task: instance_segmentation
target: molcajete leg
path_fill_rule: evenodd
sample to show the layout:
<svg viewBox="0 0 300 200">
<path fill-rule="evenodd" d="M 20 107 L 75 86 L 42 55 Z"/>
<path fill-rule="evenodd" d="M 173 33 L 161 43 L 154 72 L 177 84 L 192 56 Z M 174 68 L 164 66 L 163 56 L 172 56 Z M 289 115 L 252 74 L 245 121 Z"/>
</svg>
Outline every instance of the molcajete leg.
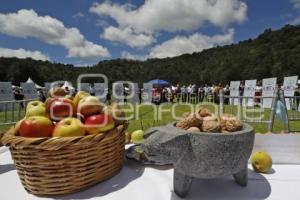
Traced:
<svg viewBox="0 0 300 200">
<path fill-rule="evenodd" d="M 233 174 L 234 180 L 235 178 L 236 183 L 242 186 L 247 186 L 248 180 L 248 168 L 246 164 L 246 168 L 245 166 L 242 170 L 235 174 Z"/>
<path fill-rule="evenodd" d="M 180 197 L 185 197 L 187 194 L 190 188 L 193 178 L 182 174 L 174 169 L 174 178 L 173 182 L 174 188 L 174 192 Z"/>
</svg>

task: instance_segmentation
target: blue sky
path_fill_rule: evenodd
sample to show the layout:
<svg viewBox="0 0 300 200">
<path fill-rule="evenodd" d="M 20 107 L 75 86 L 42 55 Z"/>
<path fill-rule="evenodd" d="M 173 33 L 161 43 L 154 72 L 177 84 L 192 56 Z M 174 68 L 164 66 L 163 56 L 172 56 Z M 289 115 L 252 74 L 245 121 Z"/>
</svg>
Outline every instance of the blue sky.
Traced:
<svg viewBox="0 0 300 200">
<path fill-rule="evenodd" d="M 300 0 L 186 0 L 184 4 L 179 0 L 130 0 L 105 1 L 85 0 L 42 0 L 33 0 L 29 1 L 17 0 L 11 0 L 1 4 L 0 11 L 0 56 L 8 57 L 12 56 L 33 58 L 77 65 L 84 65 L 93 64 L 105 59 L 125 58 L 132 59 L 143 59 L 155 57 L 161 58 L 199 51 L 219 45 L 224 45 L 255 37 L 267 28 L 278 29 L 288 23 L 299 24 L 300 20 Z"/>
</svg>

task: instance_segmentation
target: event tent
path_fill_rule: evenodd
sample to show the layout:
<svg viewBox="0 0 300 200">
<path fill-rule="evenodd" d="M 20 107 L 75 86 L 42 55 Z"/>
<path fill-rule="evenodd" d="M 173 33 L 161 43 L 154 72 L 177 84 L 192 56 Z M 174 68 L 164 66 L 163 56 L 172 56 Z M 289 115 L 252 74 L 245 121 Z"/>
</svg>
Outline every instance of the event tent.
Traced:
<svg viewBox="0 0 300 200">
<path fill-rule="evenodd" d="M 37 84 L 29 77 L 27 81 L 25 82 L 28 83 L 34 83 L 36 88 L 40 89 L 44 87 L 40 86 Z"/>
<path fill-rule="evenodd" d="M 150 81 L 147 83 L 152 83 L 153 85 L 160 86 L 166 86 L 171 84 L 167 81 L 159 79 L 155 79 Z"/>
</svg>

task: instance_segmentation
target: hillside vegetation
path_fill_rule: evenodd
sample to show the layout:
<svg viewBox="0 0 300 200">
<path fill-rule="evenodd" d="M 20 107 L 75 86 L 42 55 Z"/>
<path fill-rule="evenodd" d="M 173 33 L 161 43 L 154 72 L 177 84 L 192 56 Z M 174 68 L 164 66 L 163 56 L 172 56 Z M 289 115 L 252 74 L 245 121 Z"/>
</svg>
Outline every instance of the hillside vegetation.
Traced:
<svg viewBox="0 0 300 200">
<path fill-rule="evenodd" d="M 161 59 L 149 59 L 145 61 L 139 61 L 119 59 L 101 61 L 97 65 L 89 67 L 76 67 L 69 65 L 41 61 L 37 61 L 30 59 L 4 58 L 0 58 L 0 81 L 10 81 L 17 85 L 21 82 L 26 81 L 29 75 L 35 82 L 43 86 L 44 82 L 49 82 L 59 80 L 68 80 L 75 83 L 79 74 L 86 73 L 102 73 L 108 76 L 110 83 L 119 80 L 126 80 L 141 83 L 146 82 L 155 78 L 165 79 L 173 83 L 194 83 L 199 84 L 220 82 L 225 83 L 231 80 L 261 79 L 268 77 L 278 77 L 282 81 L 282 77 L 290 75 L 300 75 L 300 26 L 295 26 L 287 25 L 281 29 L 274 31 L 267 29 L 255 39 L 251 39 L 234 44 L 210 49 L 197 53 L 181 55 L 177 57 Z"/>
</svg>

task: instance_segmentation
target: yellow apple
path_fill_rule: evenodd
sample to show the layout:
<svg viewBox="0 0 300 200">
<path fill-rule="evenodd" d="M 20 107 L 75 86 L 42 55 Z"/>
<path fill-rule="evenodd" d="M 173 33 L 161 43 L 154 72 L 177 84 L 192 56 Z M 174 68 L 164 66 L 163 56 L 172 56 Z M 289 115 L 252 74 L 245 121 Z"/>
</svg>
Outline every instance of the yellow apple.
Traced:
<svg viewBox="0 0 300 200">
<path fill-rule="evenodd" d="M 269 171 L 272 167 L 272 160 L 271 156 L 267 153 L 262 151 L 257 151 L 259 152 L 256 152 L 252 155 L 251 160 L 253 168 L 256 172 L 263 173 L 265 173 Z"/>
<path fill-rule="evenodd" d="M 76 118 L 65 118 L 56 124 L 54 130 L 52 134 L 53 137 L 69 137 L 80 136 L 84 136 L 86 132 L 85 131 L 84 125 L 81 122 L 81 121 Z"/>
<path fill-rule="evenodd" d="M 79 91 L 75 96 L 73 99 L 73 102 L 76 107 L 77 107 L 80 100 L 87 96 L 90 96 L 90 94 L 86 92 L 82 91 Z"/>
<path fill-rule="evenodd" d="M 45 117 L 47 116 L 46 111 L 46 107 L 44 103 L 40 101 L 32 101 L 28 103 L 26 109 L 26 115 L 25 115 L 26 117 L 37 116 L 45 116 Z"/>
<path fill-rule="evenodd" d="M 135 144 L 140 144 L 144 142 L 144 131 L 142 130 L 137 130 L 133 132 L 132 131 L 131 138 L 131 142 Z"/>
<path fill-rule="evenodd" d="M 97 97 L 93 96 L 87 96 L 85 97 L 79 101 L 77 109 L 79 110 L 76 110 L 84 116 L 87 117 L 92 115 L 99 114 L 103 111 L 104 106 L 105 105 L 101 103 Z"/>
</svg>

